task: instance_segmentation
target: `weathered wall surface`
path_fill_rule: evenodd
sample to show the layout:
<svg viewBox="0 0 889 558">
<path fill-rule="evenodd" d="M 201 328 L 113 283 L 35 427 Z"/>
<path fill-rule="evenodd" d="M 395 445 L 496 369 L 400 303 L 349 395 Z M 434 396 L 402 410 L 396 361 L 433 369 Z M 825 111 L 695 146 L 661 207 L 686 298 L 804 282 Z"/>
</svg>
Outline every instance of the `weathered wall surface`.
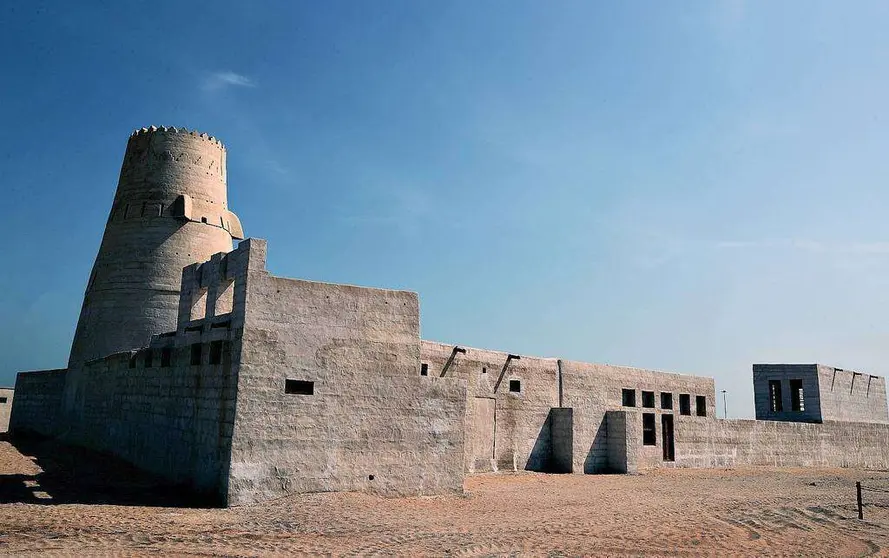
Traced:
<svg viewBox="0 0 889 558">
<path fill-rule="evenodd" d="M 676 467 L 730 467 L 751 465 L 756 466 L 799 467 L 850 467 L 872 469 L 889 469 L 889 425 L 843 422 L 806 423 L 752 420 L 695 420 L 676 422 Z"/>
<path fill-rule="evenodd" d="M 22 372 L 17 374 L 14 399 L 11 411 L 9 430 L 16 435 L 37 434 L 47 436 L 54 436 L 64 425 L 60 420 L 60 409 L 67 371 L 66 369 L 57 369 L 44 371 Z"/>
<path fill-rule="evenodd" d="M 820 403 L 822 418 L 826 421 L 840 421 L 889 423 L 889 407 L 887 407 L 887 399 L 885 378 L 817 364 L 817 371 L 820 390 Z"/>
<path fill-rule="evenodd" d="M 454 377 L 466 380 L 468 388 L 465 471 L 470 472 L 492 470 L 487 455 L 493 455 L 496 470 L 518 470 L 553 471 L 552 408 L 572 408 L 573 442 L 571 471 L 578 473 L 610 472 L 607 411 L 626 409 L 622 404 L 622 388 L 635 390 L 636 405 L 629 420 L 641 422 L 641 412 L 656 414 L 657 445 L 640 447 L 635 453 L 640 466 L 662 461 L 660 414 L 667 413 L 675 415 L 677 421 L 695 418 L 695 396 L 706 396 L 706 415 L 713 416 L 715 412 L 715 392 L 713 379 L 624 367 L 525 356 L 507 361 L 509 354 L 501 352 L 423 341 L 421 348 L 421 359 L 430 377 Z M 679 410 L 679 394 L 690 395 L 692 416 L 681 416 Z M 642 408 L 642 390 L 654 392 L 655 404 L 651 409 Z M 661 409 L 661 393 L 672 394 L 672 409 Z M 510 381 L 520 381 L 520 392 L 510 392 Z"/>
<path fill-rule="evenodd" d="M 347 490 L 369 490 L 392 494 L 420 494 L 462 490 L 463 429 L 466 395 L 464 381 L 419 377 L 419 314 L 417 294 L 278 278 L 264 271 L 265 243 L 250 240 L 249 269 L 242 281 L 246 286 L 246 306 L 229 490 L 232 504 L 258 501 L 295 492 Z M 295 384 L 298 393 L 287 393 L 287 380 L 307 383 Z M 245 248 L 244 242 L 233 256 Z"/>
<path fill-rule="evenodd" d="M 84 364 L 81 376 L 80 388 L 75 395 L 74 411 L 68 415 L 66 430 L 60 434 L 65 441 L 112 454 L 176 483 L 182 483 L 201 493 L 213 496 L 224 504 L 231 433 L 234 420 L 236 381 L 232 364 L 232 353 L 238 347 L 228 343 L 219 364 L 209 364 L 207 342 L 203 343 L 201 364 L 191 365 L 191 343 L 201 343 L 201 335 L 197 333 L 191 338 L 163 338 L 151 348 L 132 353 L 121 353 Z M 170 366 L 163 366 L 161 356 L 164 346 L 170 349 Z M 146 360 L 149 349 L 151 353 L 150 362 Z"/>
<path fill-rule="evenodd" d="M 14 390 L 11 388 L 0 388 L 0 433 L 6 432 L 8 429 L 14 395 Z"/>
</svg>

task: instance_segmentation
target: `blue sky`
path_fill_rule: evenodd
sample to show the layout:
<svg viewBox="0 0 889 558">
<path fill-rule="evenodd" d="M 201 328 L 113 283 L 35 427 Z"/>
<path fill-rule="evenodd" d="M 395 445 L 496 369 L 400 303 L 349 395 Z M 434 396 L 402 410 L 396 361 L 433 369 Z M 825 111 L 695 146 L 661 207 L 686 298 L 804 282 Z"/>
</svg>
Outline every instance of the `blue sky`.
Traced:
<svg viewBox="0 0 889 558">
<path fill-rule="evenodd" d="M 15 370 L 63 367 L 130 131 L 149 124 L 186 126 L 216 135 L 228 145 L 229 201 L 249 235 L 270 240 L 269 267 L 277 275 L 419 291 L 423 338 L 525 354 L 628 365 L 712 376 L 728 392 L 729 416 L 752 416 L 751 362 L 821 362 L 883 375 L 889 374 L 889 187 L 889 40 L 886 2 L 484 2 L 171 2 L 69 3 L 5 2 L 0 9 L 0 185 L 0 219 L 6 231 L 0 268 L 0 384 L 13 384 Z"/>
</svg>

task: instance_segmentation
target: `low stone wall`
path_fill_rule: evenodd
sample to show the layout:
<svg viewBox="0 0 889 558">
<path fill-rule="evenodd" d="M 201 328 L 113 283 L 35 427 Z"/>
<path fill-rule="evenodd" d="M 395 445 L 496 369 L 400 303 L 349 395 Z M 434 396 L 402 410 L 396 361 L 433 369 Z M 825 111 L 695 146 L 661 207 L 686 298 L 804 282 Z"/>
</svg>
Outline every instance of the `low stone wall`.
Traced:
<svg viewBox="0 0 889 558">
<path fill-rule="evenodd" d="M 23 435 L 36 434 L 46 436 L 52 436 L 58 433 L 62 425 L 59 420 L 59 413 L 65 384 L 67 369 L 56 369 L 42 371 L 22 372 L 17 375 L 14 397 L 9 422 L 9 430 L 15 435 Z"/>
<path fill-rule="evenodd" d="M 676 421 L 675 434 L 676 466 L 701 468 L 746 466 L 811 467 L 850 467 L 870 469 L 889 469 L 889 425 L 869 423 L 829 422 L 817 424 L 753 420 L 716 420 Z"/>
<path fill-rule="evenodd" d="M 236 385 L 229 345 L 220 364 L 209 364 L 205 343 L 200 365 L 190 365 L 190 345 L 172 348 L 170 366 L 161 366 L 159 350 L 155 347 L 151 363 L 145 361 L 145 349 L 134 354 L 122 353 L 88 363 L 82 368 L 72 406 L 64 421 L 72 426 L 59 435 L 67 442 L 112 454 L 174 483 L 180 483 L 225 503 Z"/>
</svg>

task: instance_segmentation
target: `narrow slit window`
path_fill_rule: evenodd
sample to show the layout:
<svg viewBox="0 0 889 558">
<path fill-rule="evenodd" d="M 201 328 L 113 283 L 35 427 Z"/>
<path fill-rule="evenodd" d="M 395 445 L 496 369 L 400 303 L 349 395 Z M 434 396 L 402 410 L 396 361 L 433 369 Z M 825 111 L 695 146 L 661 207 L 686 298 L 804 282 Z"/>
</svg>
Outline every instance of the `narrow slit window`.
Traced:
<svg viewBox="0 0 889 558">
<path fill-rule="evenodd" d="M 200 365 L 202 356 L 202 343 L 195 343 L 190 345 L 190 364 L 193 366 Z"/>
<path fill-rule="evenodd" d="M 428 376 L 428 365 L 427 363 L 423 363 L 421 364 L 420 375 L 423 376 Z"/>
<path fill-rule="evenodd" d="M 706 401 L 706 396 L 696 396 L 696 412 L 697 416 L 705 417 L 707 416 Z"/>
<path fill-rule="evenodd" d="M 510 392 L 519 393 L 521 392 L 521 381 L 519 380 L 510 380 L 509 383 L 509 390 Z"/>
<path fill-rule="evenodd" d="M 779 380 L 768 380 L 770 404 L 771 412 L 782 412 L 783 410 L 782 398 L 781 381 Z"/>
<path fill-rule="evenodd" d="M 656 440 L 655 413 L 642 413 L 643 431 L 643 445 L 650 446 L 656 445 Z"/>
<path fill-rule="evenodd" d="M 655 408 L 655 397 L 653 391 L 642 391 L 642 406 L 645 408 Z"/>
<path fill-rule="evenodd" d="M 623 388 L 622 391 L 622 405 L 626 407 L 636 407 L 636 393 L 634 389 Z"/>
<path fill-rule="evenodd" d="M 799 412 L 803 412 L 805 409 L 802 379 L 795 379 L 789 381 L 791 393 L 791 403 L 792 411 Z"/>
<path fill-rule="evenodd" d="M 170 367 L 172 360 L 172 348 L 166 347 L 161 349 L 161 367 Z"/>
<path fill-rule="evenodd" d="M 137 360 L 137 359 L 136 355 L 131 355 L 129 361 L 129 368 L 132 369 L 136 368 Z"/>
<path fill-rule="evenodd" d="M 285 379 L 285 394 L 306 395 L 314 395 L 314 382 L 310 381 L 290 379 Z"/>
<path fill-rule="evenodd" d="M 690 394 L 680 394 L 679 399 L 680 415 L 691 415 L 690 398 Z"/>
<path fill-rule="evenodd" d="M 660 398 L 661 396 L 661 409 L 666 410 L 673 410 L 673 398 L 672 393 L 662 392 Z"/>
<path fill-rule="evenodd" d="M 220 340 L 210 342 L 209 363 L 212 365 L 217 365 L 222 363 L 223 347 L 224 341 Z"/>
</svg>

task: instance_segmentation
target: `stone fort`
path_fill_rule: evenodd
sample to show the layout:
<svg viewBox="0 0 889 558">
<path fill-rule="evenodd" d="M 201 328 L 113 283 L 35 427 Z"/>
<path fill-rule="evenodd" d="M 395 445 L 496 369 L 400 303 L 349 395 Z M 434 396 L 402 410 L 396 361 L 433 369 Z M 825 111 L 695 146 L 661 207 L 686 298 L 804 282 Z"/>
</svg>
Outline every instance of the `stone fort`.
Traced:
<svg viewBox="0 0 889 558">
<path fill-rule="evenodd" d="M 216 138 L 179 128 L 153 127 L 136 131 L 130 136 L 100 247 L 88 281 L 67 368 L 18 373 L 15 390 L 0 391 L 0 423 L 11 406 L 10 429 L 13 436 L 47 436 L 119 457 L 142 469 L 215 498 L 222 505 L 246 504 L 301 492 L 362 490 L 395 495 L 461 492 L 465 473 L 529 471 L 583 474 L 636 472 L 659 467 L 728 467 L 746 465 L 889 468 L 889 417 L 884 378 L 817 364 L 753 364 L 756 420 L 717 419 L 714 381 L 710 378 L 493 351 L 421 339 L 418 294 L 278 277 L 266 270 L 267 241 L 244 238 L 241 223 L 227 205 L 226 150 Z"/>
</svg>

